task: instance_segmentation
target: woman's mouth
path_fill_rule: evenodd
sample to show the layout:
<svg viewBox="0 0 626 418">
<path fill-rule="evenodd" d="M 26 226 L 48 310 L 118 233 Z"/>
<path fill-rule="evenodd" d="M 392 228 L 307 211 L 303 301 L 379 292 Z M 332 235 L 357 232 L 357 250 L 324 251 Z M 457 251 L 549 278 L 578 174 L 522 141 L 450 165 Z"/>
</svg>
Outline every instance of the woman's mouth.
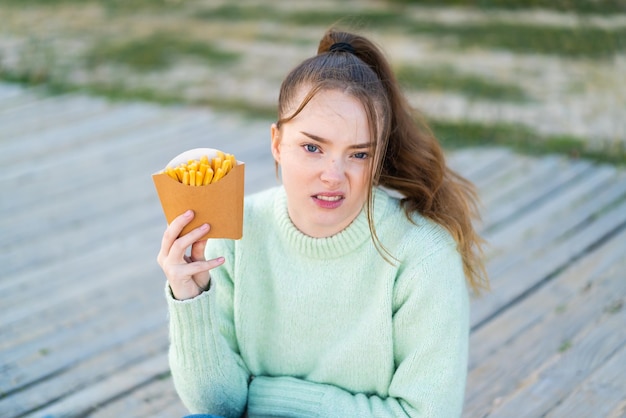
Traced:
<svg viewBox="0 0 626 418">
<path fill-rule="evenodd" d="M 340 194 L 331 194 L 333 195 L 325 194 L 320 194 L 312 196 L 315 203 L 320 207 L 324 209 L 335 209 L 341 205 L 345 197 Z"/>
</svg>

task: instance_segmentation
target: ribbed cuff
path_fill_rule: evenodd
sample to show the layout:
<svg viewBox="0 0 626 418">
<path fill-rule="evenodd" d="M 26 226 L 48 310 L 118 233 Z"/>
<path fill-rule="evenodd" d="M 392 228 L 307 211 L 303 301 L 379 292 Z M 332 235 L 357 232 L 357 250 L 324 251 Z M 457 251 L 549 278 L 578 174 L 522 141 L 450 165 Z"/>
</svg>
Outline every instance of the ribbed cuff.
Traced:
<svg viewBox="0 0 626 418">
<path fill-rule="evenodd" d="M 186 349 L 189 347 L 205 347 L 211 340 L 211 331 L 208 326 L 210 314 L 210 305 L 209 301 L 210 291 L 206 291 L 194 298 L 182 301 L 174 299 L 170 287 L 166 285 L 166 297 L 169 315 L 170 331 L 170 356 L 174 356 L 182 367 L 193 367 L 206 361 L 203 350 L 196 350 Z"/>
<path fill-rule="evenodd" d="M 249 388 L 248 411 L 250 416 L 278 416 L 319 417 L 323 399 L 326 393 L 325 386 L 289 377 L 261 377 L 254 378 Z"/>
</svg>

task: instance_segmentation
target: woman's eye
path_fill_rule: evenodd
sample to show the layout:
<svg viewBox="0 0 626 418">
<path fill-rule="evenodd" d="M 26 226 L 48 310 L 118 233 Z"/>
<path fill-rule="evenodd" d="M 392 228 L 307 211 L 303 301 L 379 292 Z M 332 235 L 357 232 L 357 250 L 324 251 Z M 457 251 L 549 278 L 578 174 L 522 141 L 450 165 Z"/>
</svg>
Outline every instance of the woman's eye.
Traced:
<svg viewBox="0 0 626 418">
<path fill-rule="evenodd" d="M 357 159 L 367 159 L 369 156 L 369 154 L 365 152 L 358 152 L 360 153 L 355 153 L 354 156 Z"/>
<path fill-rule="evenodd" d="M 307 152 L 315 153 L 319 151 L 319 149 L 316 145 L 310 144 L 305 144 L 304 147 Z"/>
</svg>

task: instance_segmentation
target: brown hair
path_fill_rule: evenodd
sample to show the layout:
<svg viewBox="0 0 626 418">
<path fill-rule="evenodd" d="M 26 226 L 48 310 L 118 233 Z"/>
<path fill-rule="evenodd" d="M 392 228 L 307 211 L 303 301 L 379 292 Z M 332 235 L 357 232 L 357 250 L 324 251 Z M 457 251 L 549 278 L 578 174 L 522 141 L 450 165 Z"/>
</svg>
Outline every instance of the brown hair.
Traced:
<svg viewBox="0 0 626 418">
<path fill-rule="evenodd" d="M 377 184 L 397 191 L 405 197 L 401 201 L 407 217 L 411 220 L 411 215 L 416 212 L 446 228 L 455 240 L 463 261 L 464 271 L 469 284 L 475 292 L 488 288 L 488 280 L 482 257 L 482 247 L 483 241 L 474 228 L 472 220 L 479 217 L 476 191 L 471 183 L 447 167 L 442 148 L 424 120 L 410 105 L 401 90 L 390 65 L 380 49 L 368 39 L 356 34 L 331 29 L 324 34 L 319 44 L 317 55 L 304 61 L 290 72 L 281 85 L 278 107 L 278 127 L 297 116 L 315 94 L 323 90 L 337 89 L 358 99 L 363 105 L 368 118 L 373 141 L 376 145 L 370 179 L 371 185 L 367 202 L 368 220 L 375 244 L 385 259 L 389 260 L 384 254 L 391 255 L 378 240 L 373 221 L 372 210 L 373 198 L 372 187 Z M 310 89 L 301 103 L 293 103 L 304 86 Z"/>
</svg>

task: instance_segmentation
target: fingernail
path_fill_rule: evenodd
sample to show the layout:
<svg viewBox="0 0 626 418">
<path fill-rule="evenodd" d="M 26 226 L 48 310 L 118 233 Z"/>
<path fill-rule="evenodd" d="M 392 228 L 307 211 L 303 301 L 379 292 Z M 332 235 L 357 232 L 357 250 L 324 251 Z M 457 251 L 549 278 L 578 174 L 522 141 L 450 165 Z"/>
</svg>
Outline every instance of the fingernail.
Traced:
<svg viewBox="0 0 626 418">
<path fill-rule="evenodd" d="M 191 210 L 187 210 L 184 215 L 186 217 L 191 217 L 193 215 L 193 211 Z"/>
<path fill-rule="evenodd" d="M 207 230 L 209 229 L 209 225 L 208 224 L 204 224 L 200 227 L 202 231 Z"/>
</svg>

